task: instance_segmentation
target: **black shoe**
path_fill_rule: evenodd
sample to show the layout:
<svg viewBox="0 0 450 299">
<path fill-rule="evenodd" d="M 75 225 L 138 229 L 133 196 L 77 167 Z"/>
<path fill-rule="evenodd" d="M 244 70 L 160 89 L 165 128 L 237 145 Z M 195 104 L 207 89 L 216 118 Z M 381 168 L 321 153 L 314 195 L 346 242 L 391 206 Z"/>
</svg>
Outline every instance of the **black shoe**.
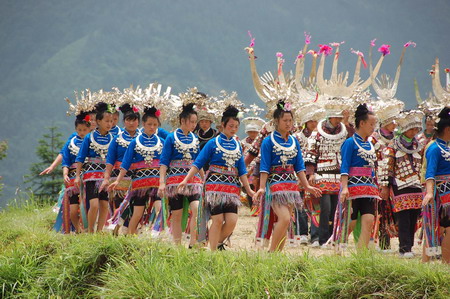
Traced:
<svg viewBox="0 0 450 299">
<path fill-rule="evenodd" d="M 226 249 L 225 248 L 225 244 L 224 243 L 220 243 L 217 247 L 218 250 L 221 251 L 225 251 Z"/>
</svg>

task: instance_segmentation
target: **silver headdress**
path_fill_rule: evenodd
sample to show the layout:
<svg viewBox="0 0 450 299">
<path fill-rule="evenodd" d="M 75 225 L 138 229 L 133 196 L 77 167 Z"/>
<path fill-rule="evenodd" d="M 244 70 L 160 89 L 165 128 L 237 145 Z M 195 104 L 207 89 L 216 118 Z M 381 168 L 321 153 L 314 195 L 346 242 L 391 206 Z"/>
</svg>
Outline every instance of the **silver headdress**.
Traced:
<svg viewBox="0 0 450 299">
<path fill-rule="evenodd" d="M 411 110 L 409 111 L 403 111 L 398 117 L 397 121 L 401 132 L 405 132 L 413 128 L 418 128 L 422 131 L 422 122 L 424 115 L 423 111 L 417 110 Z"/>
</svg>

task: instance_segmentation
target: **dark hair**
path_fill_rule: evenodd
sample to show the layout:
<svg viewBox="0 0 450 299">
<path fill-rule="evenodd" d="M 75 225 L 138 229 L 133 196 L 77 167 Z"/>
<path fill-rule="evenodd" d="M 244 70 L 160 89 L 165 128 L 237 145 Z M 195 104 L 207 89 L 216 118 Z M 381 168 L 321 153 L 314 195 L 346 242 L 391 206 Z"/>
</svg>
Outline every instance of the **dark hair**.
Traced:
<svg viewBox="0 0 450 299">
<path fill-rule="evenodd" d="M 192 115 L 194 114 L 197 115 L 197 113 L 194 109 L 194 103 L 188 103 L 190 104 L 184 105 L 182 107 L 182 111 L 179 115 L 179 118 L 180 124 L 182 119 L 187 119 Z"/>
<path fill-rule="evenodd" d="M 90 127 L 90 122 L 84 119 L 91 113 L 89 112 L 82 112 L 76 116 L 75 123 L 75 127 L 76 127 L 81 124 L 83 125 L 87 125 L 85 126 Z"/>
<path fill-rule="evenodd" d="M 440 136 L 444 131 L 445 128 L 450 126 L 450 107 L 444 107 L 438 115 L 439 120 L 436 124 L 436 134 Z"/>
<path fill-rule="evenodd" d="M 123 121 L 127 120 L 131 120 L 132 121 L 137 119 L 138 121 L 140 120 L 140 116 L 138 112 L 135 112 L 131 106 L 128 103 L 123 105 L 119 108 L 123 115 Z"/>
<path fill-rule="evenodd" d="M 239 122 L 240 124 L 240 121 L 238 117 L 237 116 L 239 112 L 239 111 L 235 106 L 231 105 L 228 105 L 222 115 L 221 121 L 224 125 L 225 128 L 230 119 L 232 119 Z"/>
<path fill-rule="evenodd" d="M 279 119 L 283 117 L 285 115 L 283 114 L 289 113 L 293 118 L 293 114 L 292 111 L 286 111 L 284 108 L 286 104 L 285 99 L 282 99 L 277 102 L 277 103 L 275 111 L 273 113 L 273 118 L 275 119 Z"/>
<path fill-rule="evenodd" d="M 197 94 L 204 98 L 207 98 L 207 95 L 205 93 L 201 92 L 198 91 Z"/>
<path fill-rule="evenodd" d="M 110 107 L 109 105 L 103 102 L 100 102 L 95 105 L 96 120 L 102 120 L 104 116 L 105 113 L 110 113 L 111 115 Z"/>
<path fill-rule="evenodd" d="M 355 112 L 355 124 L 356 128 L 359 128 L 360 124 L 361 121 L 365 121 L 368 120 L 369 116 L 370 115 L 374 115 L 374 113 L 368 109 L 367 105 L 365 104 L 366 103 L 358 105 L 358 106 Z"/>
<path fill-rule="evenodd" d="M 144 110 L 144 114 L 141 121 L 146 122 L 148 118 L 153 118 L 157 119 L 159 125 L 161 125 L 159 118 L 156 114 L 158 110 L 154 107 L 146 107 Z"/>
</svg>

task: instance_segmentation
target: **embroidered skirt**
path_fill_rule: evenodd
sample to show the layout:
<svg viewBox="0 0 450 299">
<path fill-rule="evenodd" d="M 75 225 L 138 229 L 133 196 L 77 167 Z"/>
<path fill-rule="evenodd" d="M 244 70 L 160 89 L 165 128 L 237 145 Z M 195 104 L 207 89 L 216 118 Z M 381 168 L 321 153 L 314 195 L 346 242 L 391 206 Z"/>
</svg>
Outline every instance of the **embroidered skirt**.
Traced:
<svg viewBox="0 0 450 299">
<path fill-rule="evenodd" d="M 71 182 L 67 183 L 65 181 L 64 185 L 65 184 L 64 196 L 67 196 L 67 198 L 73 197 L 72 196 L 80 193 L 80 191 L 78 187 L 74 185 L 74 183 L 76 175 L 76 165 L 74 164 L 69 167 L 69 169 L 68 176 Z"/>
<path fill-rule="evenodd" d="M 435 177 L 436 189 L 439 210 L 442 218 L 449 217 L 450 217 L 450 175 L 441 175 Z"/>
<path fill-rule="evenodd" d="M 409 187 L 401 189 L 400 190 L 394 185 L 391 190 L 392 190 L 391 196 L 392 200 L 393 212 L 397 213 L 404 210 L 415 209 L 421 209 L 422 205 L 423 193 L 421 188 L 413 187 Z"/>
<path fill-rule="evenodd" d="M 349 196 L 348 200 L 351 200 L 359 198 L 368 198 L 381 199 L 380 197 L 379 190 L 374 181 L 372 174 L 372 168 L 366 167 L 351 167 L 349 172 L 348 183 Z"/>
<path fill-rule="evenodd" d="M 339 194 L 340 188 L 340 174 L 331 174 L 325 173 L 323 174 L 318 174 L 316 177 L 316 187 L 317 187 L 322 190 L 322 194 Z"/>
<path fill-rule="evenodd" d="M 237 206 L 241 206 L 240 196 L 240 192 L 241 188 L 238 173 L 236 168 L 229 170 L 227 167 L 214 165 L 210 165 L 208 172 L 206 176 L 205 185 L 204 189 L 206 201 L 210 208 L 212 209 L 218 206 L 228 204 L 233 204 Z"/>
<path fill-rule="evenodd" d="M 294 206 L 299 209 L 303 209 L 303 202 L 299 190 L 297 176 L 292 165 L 288 165 L 287 167 L 277 166 L 271 167 L 267 182 L 270 192 L 272 199 L 272 205 L 274 204 L 287 205 Z"/>
<path fill-rule="evenodd" d="M 168 197 L 171 198 L 175 197 L 178 193 L 177 190 L 178 184 L 182 182 L 191 168 L 193 161 L 191 160 L 174 160 L 170 163 L 167 175 L 166 185 Z M 202 190 L 203 183 L 198 173 L 188 182 L 183 195 L 189 196 L 201 194 Z"/>
<path fill-rule="evenodd" d="M 103 181 L 105 169 L 106 169 L 106 160 L 99 157 L 95 157 L 97 158 L 87 158 L 84 164 L 83 165 L 83 182 L 85 183 L 91 181 L 92 181 L 96 182 L 95 187 L 97 191 Z"/>
</svg>

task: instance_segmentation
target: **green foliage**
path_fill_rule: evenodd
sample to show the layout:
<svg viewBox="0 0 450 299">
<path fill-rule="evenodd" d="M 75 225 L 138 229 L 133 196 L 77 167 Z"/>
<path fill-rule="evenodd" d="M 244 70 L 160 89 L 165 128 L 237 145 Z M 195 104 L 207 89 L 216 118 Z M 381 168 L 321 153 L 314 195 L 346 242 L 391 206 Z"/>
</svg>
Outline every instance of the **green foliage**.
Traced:
<svg viewBox="0 0 450 299">
<path fill-rule="evenodd" d="M 305 254 L 301 256 L 252 252 L 213 252 L 187 249 L 143 238 L 129 237 L 113 237 L 109 235 L 61 235 L 50 230 L 55 216 L 49 206 L 44 206 L 31 195 L 15 202 L 0 214 L 0 297 L 50 297 L 77 298 L 81 297 L 122 298 L 266 298 L 364 298 L 371 297 L 396 298 L 449 298 L 450 294 L 448 266 L 437 263 L 423 264 L 416 260 L 406 260 L 385 256 L 371 251 L 346 257 L 333 256 L 313 258 Z"/>
<path fill-rule="evenodd" d="M 62 182 L 63 184 L 62 175 L 62 169 L 59 167 L 56 168 L 49 174 L 41 176 L 40 172 L 52 164 L 52 163 L 59 153 L 64 144 L 61 138 L 62 135 L 55 126 L 47 127 L 49 133 L 44 134 L 42 138 L 38 141 L 38 145 L 36 149 L 36 153 L 41 162 L 31 164 L 29 175 L 24 176 L 26 177 L 25 183 L 30 183 L 34 194 L 39 197 L 56 197 L 60 190 Z"/>
</svg>

